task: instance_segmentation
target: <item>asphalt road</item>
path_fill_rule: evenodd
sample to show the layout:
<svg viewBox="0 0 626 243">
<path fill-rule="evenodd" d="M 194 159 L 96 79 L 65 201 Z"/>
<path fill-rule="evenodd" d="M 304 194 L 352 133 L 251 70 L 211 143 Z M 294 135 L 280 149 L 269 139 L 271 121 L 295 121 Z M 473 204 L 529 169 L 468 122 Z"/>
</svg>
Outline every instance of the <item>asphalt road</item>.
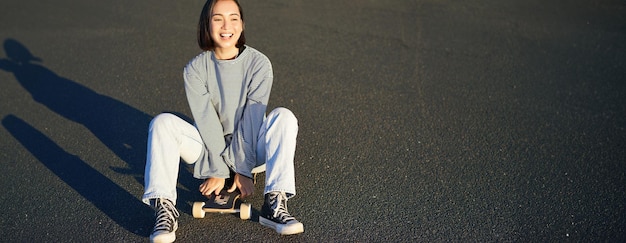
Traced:
<svg viewBox="0 0 626 243">
<path fill-rule="evenodd" d="M 465 1 L 437 0 L 403 1 L 312 1 L 243 1 L 248 44 L 265 53 L 274 63 L 275 81 L 270 106 L 286 106 L 296 113 L 300 126 L 296 163 L 297 197 L 289 201 L 289 209 L 305 226 L 305 233 L 295 236 L 279 236 L 256 220 L 242 221 L 233 215 L 209 215 L 204 219 L 191 218 L 191 202 L 202 199 L 196 191 L 200 181 L 193 179 L 186 166 L 181 169 L 178 206 L 182 214 L 177 235 L 180 242 L 233 241 L 376 241 L 626 241 L 626 4 L 622 1 Z M 167 110 L 189 117 L 182 81 L 182 67 L 200 51 L 195 44 L 195 27 L 203 1 L 55 1 L 48 3 L 7 0 L 0 2 L 0 118 L 0 175 L 1 241 L 14 242 L 95 241 L 118 242 L 146 241 L 153 224 L 152 211 L 141 202 L 147 124 L 153 116 Z M 247 200 L 260 210 L 262 197 L 259 193 Z"/>
</svg>

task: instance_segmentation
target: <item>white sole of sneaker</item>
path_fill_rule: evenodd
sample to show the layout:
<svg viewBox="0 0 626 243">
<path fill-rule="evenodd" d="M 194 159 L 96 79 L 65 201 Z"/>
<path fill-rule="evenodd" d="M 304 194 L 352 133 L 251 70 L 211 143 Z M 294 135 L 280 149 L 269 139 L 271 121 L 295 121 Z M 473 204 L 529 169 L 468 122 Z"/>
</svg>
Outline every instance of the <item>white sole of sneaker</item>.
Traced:
<svg viewBox="0 0 626 243">
<path fill-rule="evenodd" d="M 269 227 L 273 229 L 278 233 L 282 235 L 289 235 L 296 234 L 304 232 L 304 228 L 302 223 L 299 222 L 297 223 L 283 225 L 283 224 L 276 223 L 272 221 L 262 217 L 259 217 L 259 220 L 260 224 Z"/>
<path fill-rule="evenodd" d="M 156 235 L 150 235 L 150 242 L 153 243 L 171 243 L 175 241 L 176 239 L 176 235 L 175 233 L 178 227 L 178 222 L 176 222 L 174 226 L 174 228 L 172 232 Z"/>
<path fill-rule="evenodd" d="M 170 243 L 174 242 L 176 238 L 175 233 L 176 232 L 172 232 L 165 234 L 161 234 L 154 237 L 151 237 L 150 242 L 153 243 Z"/>
</svg>

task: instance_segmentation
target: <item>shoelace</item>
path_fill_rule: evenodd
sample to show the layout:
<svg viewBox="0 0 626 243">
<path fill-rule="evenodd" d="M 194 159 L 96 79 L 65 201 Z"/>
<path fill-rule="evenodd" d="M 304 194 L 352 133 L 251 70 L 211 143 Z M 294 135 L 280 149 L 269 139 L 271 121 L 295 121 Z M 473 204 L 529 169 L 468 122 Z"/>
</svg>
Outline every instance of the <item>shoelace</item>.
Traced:
<svg viewBox="0 0 626 243">
<path fill-rule="evenodd" d="M 171 201 L 163 199 L 156 199 L 156 208 L 158 208 L 156 223 L 153 232 L 160 231 L 160 230 L 173 231 L 174 218 L 179 218 L 179 213 Z"/>
<path fill-rule="evenodd" d="M 285 195 L 282 194 L 284 193 L 277 193 L 274 195 L 270 196 L 270 201 L 272 206 L 273 216 L 273 217 L 278 219 L 282 222 L 285 223 L 295 219 L 295 217 L 291 216 L 288 211 L 287 208 L 287 201 Z"/>
</svg>

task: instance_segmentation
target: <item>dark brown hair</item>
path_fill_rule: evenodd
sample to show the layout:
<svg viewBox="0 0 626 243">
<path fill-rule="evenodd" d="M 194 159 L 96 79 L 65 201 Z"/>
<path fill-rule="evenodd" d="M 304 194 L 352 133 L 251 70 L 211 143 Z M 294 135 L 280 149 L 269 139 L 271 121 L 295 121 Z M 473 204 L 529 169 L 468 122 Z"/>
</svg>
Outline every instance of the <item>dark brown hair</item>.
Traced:
<svg viewBox="0 0 626 243">
<path fill-rule="evenodd" d="M 201 49 L 205 51 L 211 51 L 215 49 L 215 44 L 210 35 L 210 27 L 211 13 L 214 6 L 218 0 L 208 0 L 205 4 L 200 15 L 197 34 L 198 44 Z M 245 43 L 245 39 L 244 30 L 242 30 L 240 37 L 237 42 L 236 47 L 241 48 Z M 242 23 L 245 23 L 244 18 L 243 11 L 240 4 L 237 0 L 233 0 L 236 4 L 239 10 Z"/>
</svg>

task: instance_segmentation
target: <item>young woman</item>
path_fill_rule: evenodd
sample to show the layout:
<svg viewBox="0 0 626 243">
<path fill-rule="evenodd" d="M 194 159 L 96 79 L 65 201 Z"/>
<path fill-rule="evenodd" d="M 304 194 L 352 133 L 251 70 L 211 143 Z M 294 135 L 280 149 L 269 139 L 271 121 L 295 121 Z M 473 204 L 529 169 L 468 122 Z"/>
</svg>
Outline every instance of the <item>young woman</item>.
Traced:
<svg viewBox="0 0 626 243">
<path fill-rule="evenodd" d="M 142 200 L 156 210 L 156 223 L 150 238 L 152 242 L 171 242 L 175 240 L 175 234 L 179 214 L 175 207 L 177 195 L 176 190 L 179 158 L 188 163 L 194 163 L 194 177 L 206 180 L 198 188 L 203 195 L 218 194 L 222 190 L 232 191 L 239 189 L 243 197 L 251 195 L 254 190 L 252 168 L 266 166 L 266 176 L 264 194 L 265 200 L 261 210 L 260 223 L 272 228 L 281 234 L 296 234 L 304 231 L 302 224 L 289 214 L 286 204 L 287 200 L 295 195 L 294 160 L 298 123 L 292 112 L 285 108 L 278 108 L 265 115 L 273 79 L 273 73 L 270 61 L 264 54 L 245 44 L 243 12 L 237 0 L 208 0 L 203 8 L 198 25 L 198 44 L 204 52 L 194 58 L 184 69 L 184 81 L 187 98 L 195 122 L 195 126 L 172 114 L 166 113 L 158 115 L 152 120 L 149 130 L 147 160 L 145 171 L 145 190 Z M 233 175 L 234 184 L 229 188 L 225 188 L 225 180 Z"/>
</svg>

